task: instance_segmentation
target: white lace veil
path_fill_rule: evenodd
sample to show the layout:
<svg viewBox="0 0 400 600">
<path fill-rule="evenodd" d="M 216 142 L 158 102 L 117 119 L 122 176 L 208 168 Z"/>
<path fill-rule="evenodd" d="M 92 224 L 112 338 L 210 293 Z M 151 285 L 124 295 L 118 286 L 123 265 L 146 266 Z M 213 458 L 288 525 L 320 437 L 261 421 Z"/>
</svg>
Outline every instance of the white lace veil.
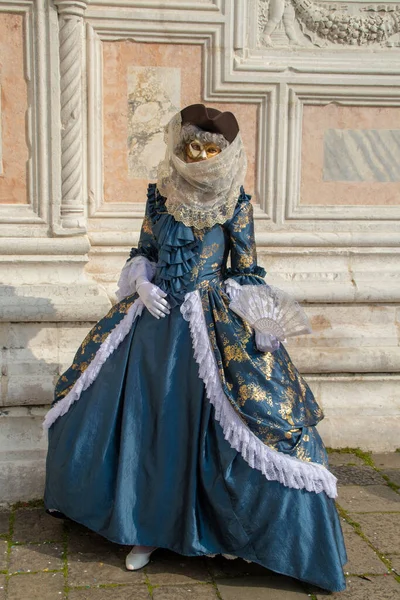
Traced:
<svg viewBox="0 0 400 600">
<path fill-rule="evenodd" d="M 170 121 L 165 129 L 164 141 L 167 147 L 164 160 L 159 163 L 157 187 L 160 193 L 167 198 L 166 203 L 168 212 L 186 225 L 200 229 L 212 226 L 217 223 L 221 224 L 232 217 L 240 192 L 240 188 L 244 183 L 247 165 L 246 156 L 240 132 L 233 141 L 216 156 L 206 160 L 190 163 L 186 163 L 177 153 L 181 140 L 181 131 L 182 121 L 180 111 Z"/>
</svg>

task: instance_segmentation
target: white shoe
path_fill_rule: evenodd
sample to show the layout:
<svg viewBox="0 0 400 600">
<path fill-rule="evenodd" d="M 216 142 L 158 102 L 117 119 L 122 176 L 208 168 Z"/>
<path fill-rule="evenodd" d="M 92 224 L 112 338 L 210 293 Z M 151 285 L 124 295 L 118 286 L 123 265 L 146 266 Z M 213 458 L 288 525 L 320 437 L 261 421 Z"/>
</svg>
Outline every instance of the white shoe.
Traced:
<svg viewBox="0 0 400 600">
<path fill-rule="evenodd" d="M 140 569 L 147 565 L 149 562 L 151 554 L 157 549 L 157 547 L 147 546 L 134 546 L 130 552 L 127 556 L 125 562 L 127 570 L 131 571 Z"/>
</svg>

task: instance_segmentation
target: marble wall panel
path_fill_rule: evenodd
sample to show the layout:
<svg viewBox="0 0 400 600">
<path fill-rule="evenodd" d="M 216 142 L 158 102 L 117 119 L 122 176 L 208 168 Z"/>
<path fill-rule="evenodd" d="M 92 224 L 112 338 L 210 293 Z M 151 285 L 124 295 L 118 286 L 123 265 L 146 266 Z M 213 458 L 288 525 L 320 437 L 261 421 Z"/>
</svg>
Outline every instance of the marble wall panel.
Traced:
<svg viewBox="0 0 400 600">
<path fill-rule="evenodd" d="M 0 86 L 0 177 L 3 173 L 3 169 L 2 150 L 2 115 L 1 98 L 2 94 L 1 85 Z"/>
<path fill-rule="evenodd" d="M 165 148 L 163 140 L 164 136 L 164 127 L 176 112 L 180 109 L 181 69 L 166 67 L 129 67 L 127 75 L 128 85 L 128 174 L 130 178 L 147 179 L 157 179 L 157 166 L 164 156 Z"/>
<path fill-rule="evenodd" d="M 324 152 L 323 177 L 324 181 L 338 181 L 361 182 L 365 181 L 390 182 L 400 182 L 400 164 L 398 160 L 400 153 L 400 129 L 367 129 L 363 130 L 353 129 L 327 129 L 324 136 Z"/>
<path fill-rule="evenodd" d="M 189 104 L 203 102 L 202 91 L 202 56 L 201 47 L 197 45 L 175 44 L 141 43 L 129 41 L 103 42 L 103 110 L 104 144 L 104 198 L 106 202 L 145 202 L 147 183 L 155 180 L 155 164 L 165 151 L 157 145 L 161 137 L 161 127 L 175 111 Z M 237 115 L 248 157 L 248 170 L 246 180 L 246 188 L 249 193 L 254 193 L 258 109 L 256 104 L 228 103 L 206 103 L 220 110 L 230 110 Z"/>
<path fill-rule="evenodd" d="M 398 205 L 400 201 L 400 173 L 398 157 L 400 153 L 400 130 L 396 125 L 400 120 L 400 107 L 344 106 L 329 104 L 324 106 L 308 105 L 303 106 L 300 204 L 305 205 Z"/>
<path fill-rule="evenodd" d="M 27 161 L 29 157 L 26 129 L 26 118 L 28 107 L 28 95 L 24 69 L 24 16 L 16 14 L 0 13 L 0 91 L 1 95 L 0 108 L 0 118 L 1 122 L 0 131 L 0 161 L 2 170 L 0 166 L 0 203 L 14 204 L 27 203 Z"/>
</svg>

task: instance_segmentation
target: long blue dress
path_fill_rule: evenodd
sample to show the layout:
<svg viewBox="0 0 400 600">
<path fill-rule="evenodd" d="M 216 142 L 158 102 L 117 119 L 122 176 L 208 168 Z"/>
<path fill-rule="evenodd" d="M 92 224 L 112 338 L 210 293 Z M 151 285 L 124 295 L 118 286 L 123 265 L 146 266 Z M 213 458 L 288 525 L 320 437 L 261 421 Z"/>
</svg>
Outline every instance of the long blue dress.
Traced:
<svg viewBox="0 0 400 600">
<path fill-rule="evenodd" d="M 167 212 L 165 200 L 151 183 L 138 247 L 132 250 L 130 260 L 142 255 L 155 267 L 154 283 L 166 291 L 172 309 L 168 316 L 156 320 L 145 308 L 135 316 L 124 337 L 97 369 L 95 380 L 73 392 L 94 365 L 111 336 L 124 323 L 138 299 L 136 292 L 117 303 L 91 330 L 76 353 L 73 365 L 58 379 L 52 413 L 72 398 L 49 427 L 45 504 L 119 544 L 158 546 L 189 556 L 224 554 L 237 556 L 332 591 L 345 590 L 343 566 L 347 560 L 340 523 L 332 495 L 306 481 L 308 476 L 291 478 L 291 467 L 315 470 L 317 479 L 329 475 L 326 451 L 314 425 L 324 417 L 310 389 L 296 369 L 283 345 L 273 354 L 258 351 L 252 329 L 230 309 L 224 283 L 229 277 L 241 284 L 264 285 L 265 271 L 257 265 L 251 200 L 242 190 L 232 219 L 202 231 L 184 225 Z M 182 309 L 186 297 L 188 303 L 198 300 L 204 316 L 189 318 Z M 207 351 L 201 349 L 201 332 L 206 332 L 215 361 L 200 368 Z M 256 455 L 265 450 L 269 452 L 262 468 Z M 218 382 L 212 382 L 212 367 L 218 374 Z M 235 443 L 238 429 L 246 436 Z M 229 430 L 229 414 L 237 422 Z M 229 252 L 231 256 L 231 268 L 226 268 Z M 284 467 L 275 464 L 282 457 Z"/>
</svg>

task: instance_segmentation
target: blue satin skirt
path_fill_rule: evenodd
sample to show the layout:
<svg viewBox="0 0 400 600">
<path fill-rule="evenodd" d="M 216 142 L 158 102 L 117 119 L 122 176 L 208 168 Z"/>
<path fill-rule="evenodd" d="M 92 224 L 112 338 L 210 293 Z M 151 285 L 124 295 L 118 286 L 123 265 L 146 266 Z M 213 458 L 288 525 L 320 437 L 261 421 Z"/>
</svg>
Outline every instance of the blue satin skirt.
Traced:
<svg viewBox="0 0 400 600">
<path fill-rule="evenodd" d="M 163 547 L 187 556 L 222 553 L 235 555 L 260 564 L 269 569 L 333 591 L 346 589 L 342 565 L 347 561 L 340 522 L 333 500 L 326 495 L 288 488 L 277 482 L 267 480 L 261 472 L 250 467 L 238 452 L 230 447 L 207 399 L 193 354 L 189 328 L 177 305 L 167 317 L 157 320 L 146 309 L 134 323 L 130 332 L 115 352 L 108 358 L 95 381 L 65 415 L 57 420 L 50 429 L 45 496 L 45 507 L 58 510 L 77 522 L 119 544 Z"/>
</svg>

